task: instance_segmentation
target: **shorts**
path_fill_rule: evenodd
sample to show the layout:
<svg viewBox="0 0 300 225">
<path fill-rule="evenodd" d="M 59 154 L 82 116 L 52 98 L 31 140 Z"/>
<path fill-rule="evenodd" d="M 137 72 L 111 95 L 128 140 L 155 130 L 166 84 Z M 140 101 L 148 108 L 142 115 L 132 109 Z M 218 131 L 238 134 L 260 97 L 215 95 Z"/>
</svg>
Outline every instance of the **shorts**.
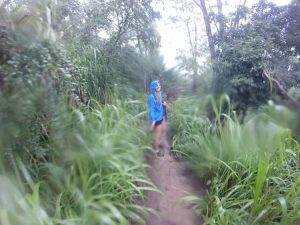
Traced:
<svg viewBox="0 0 300 225">
<path fill-rule="evenodd" d="M 160 119 L 162 120 L 156 121 L 154 126 L 158 126 L 158 125 L 162 124 L 163 120 L 164 119 Z"/>
</svg>

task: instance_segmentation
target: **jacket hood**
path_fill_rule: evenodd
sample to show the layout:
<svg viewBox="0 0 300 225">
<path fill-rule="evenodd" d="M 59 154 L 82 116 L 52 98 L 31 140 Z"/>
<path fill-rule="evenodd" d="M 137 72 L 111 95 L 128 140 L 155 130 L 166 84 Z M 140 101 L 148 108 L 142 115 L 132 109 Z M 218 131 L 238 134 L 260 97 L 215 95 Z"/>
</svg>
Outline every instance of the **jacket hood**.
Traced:
<svg viewBox="0 0 300 225">
<path fill-rule="evenodd" d="M 154 94 L 156 87 L 159 82 L 158 80 L 155 80 L 151 82 L 150 87 L 150 93 L 153 94 Z"/>
</svg>

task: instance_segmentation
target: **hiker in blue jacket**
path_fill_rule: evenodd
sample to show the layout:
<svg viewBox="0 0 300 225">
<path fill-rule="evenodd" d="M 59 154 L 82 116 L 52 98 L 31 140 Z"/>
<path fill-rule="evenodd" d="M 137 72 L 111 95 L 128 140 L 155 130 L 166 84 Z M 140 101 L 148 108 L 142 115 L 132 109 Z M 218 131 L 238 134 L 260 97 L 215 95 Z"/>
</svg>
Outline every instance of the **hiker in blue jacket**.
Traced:
<svg viewBox="0 0 300 225">
<path fill-rule="evenodd" d="M 154 145 L 155 151 L 158 156 L 162 156 L 165 154 L 159 150 L 159 146 L 163 138 L 165 130 L 166 130 L 165 115 L 165 110 L 166 102 L 163 100 L 161 92 L 161 86 L 158 80 L 155 80 L 151 82 L 150 87 L 150 93 L 148 97 L 148 108 L 149 114 L 150 130 L 153 131 L 154 139 Z"/>
</svg>

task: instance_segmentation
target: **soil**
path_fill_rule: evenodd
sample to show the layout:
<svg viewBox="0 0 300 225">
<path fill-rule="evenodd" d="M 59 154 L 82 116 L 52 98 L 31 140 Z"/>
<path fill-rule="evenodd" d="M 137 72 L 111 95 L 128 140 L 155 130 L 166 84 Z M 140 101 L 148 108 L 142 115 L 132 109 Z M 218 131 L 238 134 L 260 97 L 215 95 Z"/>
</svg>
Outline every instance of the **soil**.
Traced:
<svg viewBox="0 0 300 225">
<path fill-rule="evenodd" d="M 151 191 L 146 192 L 146 196 L 144 202 L 140 204 L 153 209 L 158 213 L 151 214 L 145 219 L 147 225 L 198 225 L 202 224 L 202 220 L 200 216 L 196 214 L 191 205 L 188 205 L 181 200 L 184 196 L 195 195 L 199 196 L 204 194 L 205 190 L 205 186 L 204 183 L 194 176 L 192 172 L 187 169 L 182 163 L 174 158 L 173 154 L 171 154 L 168 147 L 164 147 L 161 149 L 164 153 L 164 157 L 159 157 L 154 154 L 148 155 L 147 163 L 149 166 L 147 172 L 148 176 L 162 193 L 159 193 Z"/>
</svg>

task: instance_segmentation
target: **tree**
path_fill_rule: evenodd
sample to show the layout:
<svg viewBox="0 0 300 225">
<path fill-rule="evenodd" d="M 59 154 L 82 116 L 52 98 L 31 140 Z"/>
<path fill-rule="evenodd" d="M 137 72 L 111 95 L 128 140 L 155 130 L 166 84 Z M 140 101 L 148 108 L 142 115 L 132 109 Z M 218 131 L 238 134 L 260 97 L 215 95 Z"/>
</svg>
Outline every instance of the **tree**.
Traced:
<svg viewBox="0 0 300 225">
<path fill-rule="evenodd" d="M 203 40 L 203 35 L 200 34 L 205 30 L 200 29 L 198 22 L 201 19 L 199 11 L 197 10 L 193 1 L 181 0 L 173 0 L 174 5 L 173 7 L 176 11 L 176 16 L 175 13 L 171 17 L 171 21 L 173 22 L 173 26 L 179 27 L 179 28 L 184 30 L 184 36 L 187 41 L 187 46 L 181 49 L 177 49 L 178 53 L 176 59 L 178 62 L 179 68 L 186 77 L 185 79 L 191 79 L 191 87 L 194 92 L 199 86 L 201 80 L 202 82 L 201 71 L 203 66 L 203 62 L 206 58 L 207 51 L 208 51 Z"/>
<path fill-rule="evenodd" d="M 211 60 L 213 62 L 215 61 L 216 57 L 215 45 L 212 32 L 210 21 L 205 2 L 205 0 L 194 0 L 194 1 L 200 8 L 202 12 L 203 17 L 205 24 L 207 37 Z M 222 25 L 223 27 L 223 22 Z"/>
<path fill-rule="evenodd" d="M 98 99 L 102 96 L 107 96 L 115 87 L 115 83 L 121 90 L 121 86 L 128 84 L 136 90 L 138 90 L 131 80 L 137 82 L 138 87 L 145 86 L 140 81 L 146 79 L 146 74 L 135 66 L 136 59 L 140 62 L 149 55 L 153 55 L 158 56 L 156 50 L 160 41 L 154 26 L 154 20 L 159 17 L 158 13 L 154 11 L 151 5 L 152 1 L 126 0 L 100 0 L 96 1 L 90 0 L 84 2 L 64 0 L 61 3 L 52 5 L 53 13 L 57 16 L 53 24 L 61 37 L 61 40 L 70 51 L 72 58 L 78 59 L 76 63 L 82 70 L 82 75 L 78 83 L 85 83 L 88 79 L 91 93 L 87 94 L 89 97 L 95 97 Z M 93 62 L 87 69 L 86 66 L 89 62 Z M 147 64 L 139 64 L 147 67 Z M 84 57 L 89 59 L 88 62 Z M 126 88 L 130 92 L 130 88 Z M 82 91 L 87 93 L 89 91 Z"/>
<path fill-rule="evenodd" d="M 144 1 L 132 0 L 128 1 L 122 0 L 107 0 L 89 1 L 82 3 L 75 1 L 64 0 L 59 4 L 54 6 L 57 17 L 55 24 L 56 29 L 66 38 L 76 35 L 78 39 L 87 43 L 98 39 L 105 43 L 107 47 L 114 48 L 119 47 L 123 44 L 131 45 L 140 49 L 149 51 L 158 47 L 159 40 L 152 22 L 159 17 L 158 13 L 154 11 L 151 5 L 151 1 Z"/>
<path fill-rule="evenodd" d="M 297 73 L 295 57 L 297 54 L 297 39 L 288 39 L 293 36 L 294 32 L 300 21 L 299 17 L 291 16 L 295 19 L 290 19 L 290 12 L 297 8 L 297 4 L 293 2 L 288 6 L 279 7 L 261 0 L 252 10 L 253 12 L 248 17 L 248 22 L 244 24 L 227 28 L 226 36 L 219 41 L 218 48 L 218 61 L 215 62 L 216 74 L 214 81 L 214 89 L 216 94 L 227 92 L 233 101 L 234 106 L 237 111 L 244 114 L 249 107 L 257 107 L 276 94 L 287 98 L 288 89 L 299 84 L 299 77 Z M 236 16 L 232 18 L 236 20 Z M 287 32 L 288 28 L 291 32 Z M 291 40 L 291 42 L 286 41 Z"/>
<path fill-rule="evenodd" d="M 223 13 L 223 5 L 221 0 L 217 0 L 218 16 L 218 20 L 220 25 L 219 34 L 222 38 L 223 37 L 225 29 L 225 17 Z"/>
</svg>

